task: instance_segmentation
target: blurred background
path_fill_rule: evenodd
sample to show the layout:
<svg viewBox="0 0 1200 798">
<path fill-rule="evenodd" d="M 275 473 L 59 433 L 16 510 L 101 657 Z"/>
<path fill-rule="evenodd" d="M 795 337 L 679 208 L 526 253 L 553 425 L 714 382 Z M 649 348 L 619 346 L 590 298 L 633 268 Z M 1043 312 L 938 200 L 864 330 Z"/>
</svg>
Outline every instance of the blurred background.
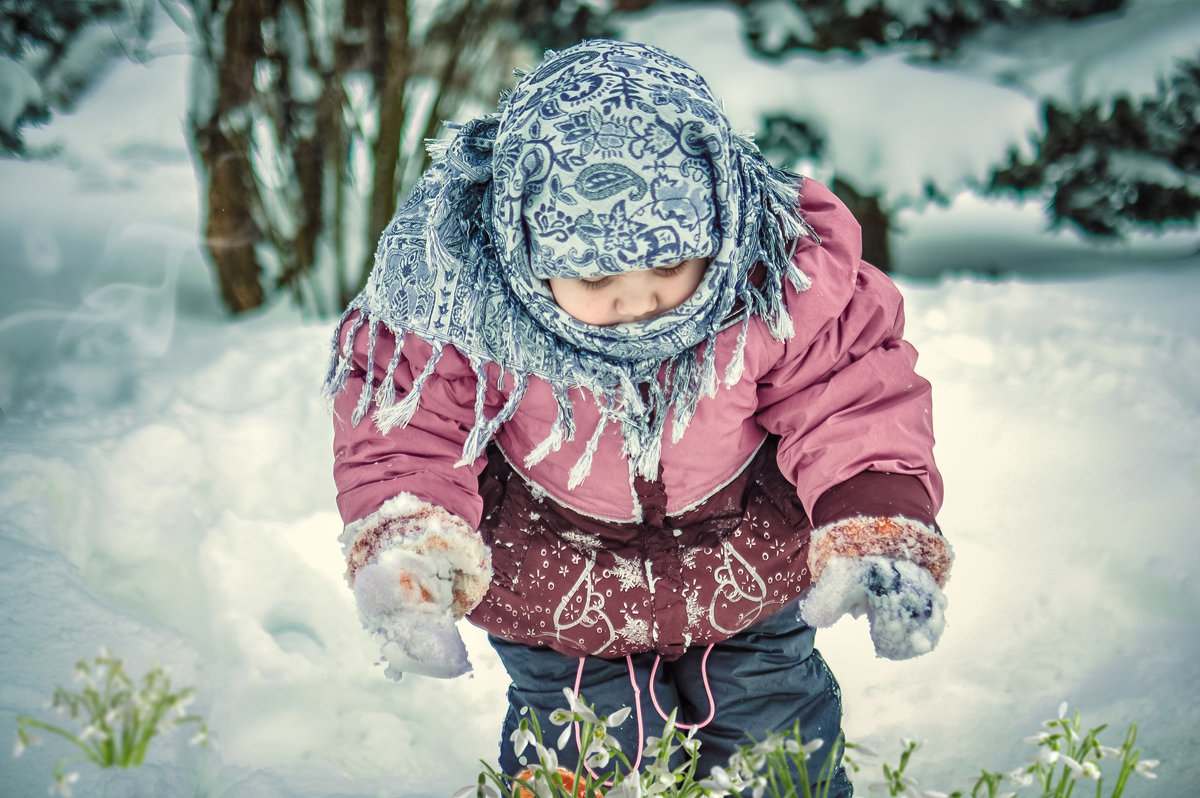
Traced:
<svg viewBox="0 0 1200 798">
<path fill-rule="evenodd" d="M 45 303 L 84 304 L 92 291 L 122 279 L 189 312 L 239 314 L 286 301 L 317 317 L 335 314 L 364 282 L 377 236 L 428 161 L 422 141 L 443 133 L 443 123 L 489 111 L 517 68 L 534 66 L 543 51 L 590 37 L 622 37 L 658 44 L 692 62 L 713 84 L 740 130 L 753 134 L 771 159 L 829 183 L 863 222 L 866 258 L 884 269 L 924 279 L 955 271 L 993 275 L 1092 273 L 1139 264 L 1193 263 L 1200 244 L 1200 5 L 1186 0 L 740 0 L 731 3 L 666 0 L 392 0 L 231 0 L 0 0 L 0 211 L 1 315 L 22 311 L 21 326 Z M 115 274 L 140 261 L 139 274 Z"/>
<path fill-rule="evenodd" d="M 1200 679 L 1200 555 L 1194 529 L 1200 509 L 1200 2 L 1182 0 L 749 0 L 739 2 L 458 0 L 0 0 L 0 741 L 12 741 L 14 712 L 37 713 L 77 659 L 107 645 L 139 667 L 159 660 L 196 693 L 221 747 L 201 754 L 177 736 L 138 774 L 85 772 L 80 794 L 443 798 L 475 778 L 480 760 L 493 756 L 507 677 L 478 629 L 463 628 L 476 668 L 473 679 L 385 681 L 344 584 L 330 469 L 330 418 L 319 394 L 333 321 L 365 279 L 379 233 L 428 161 L 424 140 L 445 135 L 445 123 L 488 112 L 519 70 L 584 37 L 616 36 L 662 46 L 704 73 L 739 131 L 752 134 L 772 159 L 832 186 L 863 223 L 866 257 L 900 282 L 921 372 L 936 385 L 938 453 L 949 491 L 940 519 L 959 555 L 951 598 L 954 627 L 935 655 L 904 664 L 874 660 L 864 627 L 848 622 L 823 635 L 821 647 L 844 685 L 851 738 L 927 737 L 930 786 L 946 787 L 978 765 L 1012 767 L 1029 753 L 1020 741 L 1065 699 L 1117 735 L 1137 719 L 1148 755 L 1163 760 L 1161 779 L 1132 784 L 1127 796 L 1191 796 L 1200 780 L 1194 687 Z M 0 761 L 0 793 L 43 796 L 60 748 L 48 745 Z"/>
</svg>

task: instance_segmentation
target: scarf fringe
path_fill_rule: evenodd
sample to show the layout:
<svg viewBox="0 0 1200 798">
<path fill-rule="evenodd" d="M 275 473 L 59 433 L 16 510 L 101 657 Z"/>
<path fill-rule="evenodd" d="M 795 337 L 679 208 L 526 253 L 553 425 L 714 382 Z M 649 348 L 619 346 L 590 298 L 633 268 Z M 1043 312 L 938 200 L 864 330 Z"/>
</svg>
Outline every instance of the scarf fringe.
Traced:
<svg viewBox="0 0 1200 798">
<path fill-rule="evenodd" d="M 595 453 L 598 447 L 599 441 L 609 422 L 608 414 L 603 407 L 600 418 L 594 432 L 587 444 L 583 454 L 571 469 L 568 475 L 568 490 L 573 490 L 580 485 L 590 472 Z"/>
<path fill-rule="evenodd" d="M 455 463 L 455 467 L 468 465 L 480 456 L 501 425 L 512 418 L 525 394 L 528 386 L 528 375 L 513 372 L 514 383 L 512 392 L 499 412 L 491 419 L 487 419 L 485 413 L 485 400 L 487 387 L 486 362 L 482 359 L 473 359 L 472 364 L 477 377 L 477 392 L 475 410 L 475 423 L 464 444 L 460 459 Z M 501 384 L 503 380 L 503 371 L 500 377 Z"/>
<path fill-rule="evenodd" d="M 751 316 L 748 312 L 742 321 L 732 357 L 726 368 L 724 379 L 724 384 L 728 387 L 735 385 L 741 378 L 744 372 L 745 362 L 745 349 L 747 344 L 749 324 Z"/>
<path fill-rule="evenodd" d="M 365 415 L 370 405 L 374 391 L 373 386 L 375 354 L 379 324 L 373 322 L 370 326 L 366 360 L 368 364 L 362 390 L 357 404 L 351 418 L 353 424 L 357 425 Z"/>
<path fill-rule="evenodd" d="M 406 334 L 402 331 L 393 331 L 395 336 L 395 347 L 384 377 L 375 396 L 375 402 L 378 408 L 391 408 L 395 403 L 395 389 L 394 376 L 402 355 L 402 350 Z"/>
<path fill-rule="evenodd" d="M 433 372 L 443 353 L 443 345 L 437 343 L 423 370 L 414 382 L 409 392 L 402 400 L 387 408 L 378 407 L 373 415 L 374 422 L 381 433 L 386 434 L 397 426 L 403 427 L 407 425 L 417 408 L 422 388 Z"/>
<path fill-rule="evenodd" d="M 539 463 L 552 452 L 556 452 L 560 449 L 563 442 L 573 440 L 575 435 L 574 408 L 569 397 L 568 389 L 564 387 L 555 387 L 554 394 L 557 405 L 557 414 L 549 436 L 534 448 L 524 459 L 524 464 L 527 469 L 532 467 Z"/>
<path fill-rule="evenodd" d="M 338 340 L 342 328 L 351 315 L 359 310 L 357 305 L 352 305 L 343 314 L 335 328 L 331 345 L 331 357 L 330 364 L 324 384 L 323 393 L 327 402 L 332 402 L 333 398 L 345 387 L 353 363 L 353 344 L 358 331 L 365 321 L 365 316 L 360 312 L 348 331 L 344 343 L 339 349 Z"/>
</svg>

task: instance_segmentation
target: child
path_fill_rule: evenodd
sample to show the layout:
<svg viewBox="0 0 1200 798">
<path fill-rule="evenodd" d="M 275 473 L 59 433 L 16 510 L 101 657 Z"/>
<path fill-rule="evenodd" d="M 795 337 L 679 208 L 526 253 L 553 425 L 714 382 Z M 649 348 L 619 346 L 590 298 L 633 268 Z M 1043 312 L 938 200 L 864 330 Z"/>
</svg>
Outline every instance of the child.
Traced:
<svg viewBox="0 0 1200 798">
<path fill-rule="evenodd" d="M 840 693 L 813 643 L 813 627 L 866 611 L 877 653 L 897 660 L 929 651 L 942 633 L 950 550 L 934 523 L 942 486 L 933 461 L 929 385 L 913 372 L 916 351 L 902 339 L 902 300 L 889 278 L 860 260 L 860 229 L 843 205 L 822 185 L 771 167 L 749 141 L 737 136 L 702 78 L 686 64 L 656 48 L 618 41 L 588 41 L 548 57 L 505 98 L 500 111 L 460 126 L 381 238 L 370 282 L 349 307 L 338 332 L 328 388 L 334 399 L 336 476 L 349 574 L 364 624 L 383 644 L 390 671 L 454 677 L 470 668 L 453 620 L 464 616 L 486 630 L 512 680 L 499 764 L 510 775 L 522 767 L 510 737 L 526 711 L 553 737 L 549 713 L 566 706 L 563 687 L 580 694 L 604 716 L 628 705 L 635 713 L 616 733 L 631 761 L 673 708 L 700 740 L 701 773 L 725 763 L 739 745 L 800 723 L 806 740 L 821 737 L 830 751 L 840 731 Z M 838 765 L 830 795 L 850 795 L 850 784 Z M 576 752 L 568 745 L 560 760 L 573 765 Z"/>
</svg>

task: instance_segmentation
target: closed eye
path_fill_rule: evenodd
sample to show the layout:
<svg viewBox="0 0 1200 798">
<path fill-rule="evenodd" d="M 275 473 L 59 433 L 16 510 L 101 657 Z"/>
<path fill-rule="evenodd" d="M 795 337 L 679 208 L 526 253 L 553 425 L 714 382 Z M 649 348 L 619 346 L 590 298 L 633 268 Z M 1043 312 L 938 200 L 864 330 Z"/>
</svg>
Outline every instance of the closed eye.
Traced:
<svg viewBox="0 0 1200 798">
<path fill-rule="evenodd" d="M 588 278 L 580 278 L 580 282 L 585 289 L 594 290 L 601 288 L 608 284 L 613 280 L 612 275 Z"/>
</svg>

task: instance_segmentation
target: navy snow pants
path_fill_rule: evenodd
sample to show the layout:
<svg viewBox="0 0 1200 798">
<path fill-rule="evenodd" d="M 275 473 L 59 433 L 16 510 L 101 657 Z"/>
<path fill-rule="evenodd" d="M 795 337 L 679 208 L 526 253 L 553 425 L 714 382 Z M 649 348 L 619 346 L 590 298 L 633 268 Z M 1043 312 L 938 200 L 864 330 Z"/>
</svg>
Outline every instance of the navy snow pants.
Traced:
<svg viewBox="0 0 1200 798">
<path fill-rule="evenodd" d="M 697 778 L 706 778 L 714 766 L 725 766 L 736 749 L 773 732 L 790 732 L 798 719 L 804 741 L 820 738 L 826 742 L 807 762 L 814 783 L 841 728 L 841 698 L 838 684 L 814 645 L 814 630 L 797 620 L 795 605 L 789 607 L 727 640 L 714 645 L 707 659 L 707 678 L 715 707 L 711 721 L 695 733 L 701 742 Z M 562 689 L 575 686 L 580 660 L 543 647 L 535 647 L 490 637 L 512 681 L 508 691 L 509 709 L 503 727 L 499 764 L 502 772 L 513 776 L 536 757 L 531 746 L 517 758 L 510 737 L 520 724 L 522 707 L 537 715 L 545 746 L 553 749 L 563 727 L 554 725 L 548 718 L 553 711 L 568 706 Z M 701 666 L 706 648 L 694 647 L 677 660 L 659 662 L 655 674 L 654 697 L 665 714 L 678 707 L 676 722 L 688 724 L 702 723 L 711 713 Z M 582 699 L 604 717 L 635 702 L 629 666 L 625 659 L 585 658 L 579 687 Z M 648 681 L 656 659 L 655 653 L 632 655 L 633 672 L 640 688 L 642 730 L 639 735 L 636 708 L 622 725 L 611 731 L 620 742 L 622 752 L 633 763 L 648 737 L 661 737 L 665 722 L 653 705 Z M 839 760 L 829 794 L 830 798 L 849 798 L 853 790 Z M 556 751 L 560 764 L 573 770 L 579 757 L 573 734 L 563 749 Z"/>
</svg>

